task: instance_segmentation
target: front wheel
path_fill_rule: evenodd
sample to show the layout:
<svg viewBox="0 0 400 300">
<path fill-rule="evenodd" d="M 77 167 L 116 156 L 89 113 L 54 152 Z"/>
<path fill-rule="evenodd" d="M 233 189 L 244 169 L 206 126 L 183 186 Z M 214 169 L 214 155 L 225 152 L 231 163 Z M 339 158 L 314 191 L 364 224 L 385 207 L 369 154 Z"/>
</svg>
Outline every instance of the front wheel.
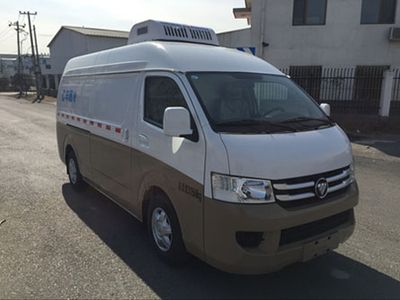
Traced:
<svg viewBox="0 0 400 300">
<path fill-rule="evenodd" d="M 147 220 L 147 226 L 150 240 L 153 246 L 161 258 L 165 260 L 165 261 L 174 265 L 180 265 L 188 260 L 189 256 L 185 248 L 178 220 L 174 209 L 167 199 L 161 195 L 155 195 L 154 199 L 151 200 L 148 211 Z"/>
</svg>

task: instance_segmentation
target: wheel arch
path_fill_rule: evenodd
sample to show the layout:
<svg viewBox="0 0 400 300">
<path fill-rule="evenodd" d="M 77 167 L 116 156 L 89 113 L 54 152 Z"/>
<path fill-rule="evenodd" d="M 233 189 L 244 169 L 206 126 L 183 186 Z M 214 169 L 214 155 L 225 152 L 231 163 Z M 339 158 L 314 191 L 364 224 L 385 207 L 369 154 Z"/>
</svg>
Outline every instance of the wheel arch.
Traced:
<svg viewBox="0 0 400 300">
<path fill-rule="evenodd" d="M 177 208 L 176 208 L 173 200 L 174 190 L 174 182 L 165 174 L 158 169 L 154 169 L 144 173 L 140 182 L 137 196 L 138 202 L 137 200 L 138 205 L 136 208 L 136 212 L 140 220 L 144 223 L 146 222 L 146 215 L 148 207 L 150 201 L 154 196 L 156 194 L 162 195 L 169 203 L 179 218 Z"/>
<path fill-rule="evenodd" d="M 151 201 L 155 196 L 155 195 L 159 195 L 163 196 L 166 201 L 168 201 L 171 206 L 175 211 L 176 214 L 176 210 L 169 196 L 168 195 L 160 186 L 156 185 L 152 185 L 145 189 L 145 190 L 141 199 L 141 218 L 143 223 L 146 224 L 149 205 Z"/>
<path fill-rule="evenodd" d="M 73 141 L 73 140 L 70 134 L 66 134 L 63 141 L 62 145 L 62 149 L 63 153 L 61 153 L 61 156 L 65 164 L 67 163 L 67 156 L 70 150 L 74 151 L 75 155 L 77 156 L 77 154 L 74 148 Z"/>
</svg>

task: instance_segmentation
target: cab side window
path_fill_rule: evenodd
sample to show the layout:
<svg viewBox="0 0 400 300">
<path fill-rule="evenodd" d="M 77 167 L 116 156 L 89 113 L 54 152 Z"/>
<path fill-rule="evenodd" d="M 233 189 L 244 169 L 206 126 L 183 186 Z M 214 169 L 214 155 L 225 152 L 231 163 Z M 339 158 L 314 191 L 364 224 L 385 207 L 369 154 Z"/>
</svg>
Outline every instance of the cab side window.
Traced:
<svg viewBox="0 0 400 300">
<path fill-rule="evenodd" d="M 178 86 L 172 78 L 166 77 L 161 77 L 155 76 L 153 77 L 147 77 L 145 81 L 144 111 L 144 120 L 158 127 L 163 128 L 163 120 L 164 112 L 167 107 L 183 107 L 188 108 L 185 101 L 184 97 L 181 92 Z"/>
</svg>

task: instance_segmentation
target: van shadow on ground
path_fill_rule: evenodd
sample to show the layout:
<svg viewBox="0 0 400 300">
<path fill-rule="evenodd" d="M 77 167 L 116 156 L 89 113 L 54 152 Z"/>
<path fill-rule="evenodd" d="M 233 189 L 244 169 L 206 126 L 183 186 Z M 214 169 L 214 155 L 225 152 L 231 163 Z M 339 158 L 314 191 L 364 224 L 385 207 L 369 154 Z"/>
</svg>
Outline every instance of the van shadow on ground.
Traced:
<svg viewBox="0 0 400 300">
<path fill-rule="evenodd" d="M 398 298 L 400 294 L 400 282 L 361 263 L 336 253 L 319 258 L 305 264 L 298 264 L 276 273 L 258 276 L 242 276 L 223 273 L 195 259 L 182 268 L 176 269 L 170 267 L 159 260 L 146 239 L 147 237 L 144 226 L 122 209 L 99 193 L 90 188 L 86 192 L 76 193 L 69 184 L 63 184 L 62 193 L 67 204 L 104 242 L 111 249 L 154 291 L 162 298 L 314 298 Z"/>
</svg>

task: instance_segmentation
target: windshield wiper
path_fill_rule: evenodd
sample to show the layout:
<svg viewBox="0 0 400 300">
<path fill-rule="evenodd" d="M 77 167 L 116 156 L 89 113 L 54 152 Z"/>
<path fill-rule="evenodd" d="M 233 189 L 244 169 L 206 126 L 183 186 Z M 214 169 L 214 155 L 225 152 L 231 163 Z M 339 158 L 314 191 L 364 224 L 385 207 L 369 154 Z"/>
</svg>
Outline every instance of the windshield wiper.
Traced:
<svg viewBox="0 0 400 300">
<path fill-rule="evenodd" d="M 293 131 L 297 131 L 297 129 L 292 127 L 292 126 L 280 123 L 268 121 L 269 120 L 249 119 L 241 119 L 239 120 L 235 120 L 220 122 L 219 122 L 214 125 L 225 127 L 230 127 L 251 126 L 270 126 L 272 127 L 284 129 L 293 132 Z"/>
<path fill-rule="evenodd" d="M 281 122 L 281 123 L 288 124 L 293 123 L 310 122 L 312 121 L 321 123 L 324 125 L 333 125 L 334 123 L 334 122 L 328 119 L 319 118 L 303 117 L 298 117 L 290 119 Z"/>
</svg>

